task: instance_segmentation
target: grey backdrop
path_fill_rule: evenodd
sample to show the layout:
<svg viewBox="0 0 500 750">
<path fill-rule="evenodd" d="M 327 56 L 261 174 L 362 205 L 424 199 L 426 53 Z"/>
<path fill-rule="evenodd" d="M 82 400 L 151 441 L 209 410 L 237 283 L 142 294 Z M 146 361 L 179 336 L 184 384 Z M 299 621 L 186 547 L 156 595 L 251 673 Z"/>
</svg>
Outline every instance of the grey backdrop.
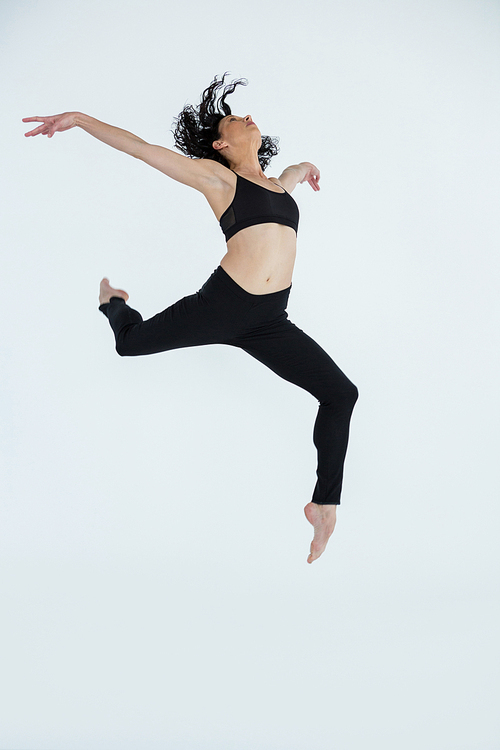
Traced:
<svg viewBox="0 0 500 750">
<path fill-rule="evenodd" d="M 0 5 L 2 118 L 2 417 L 0 750 L 302 750 L 306 748 L 417 750 L 496 750 L 500 747 L 498 647 L 499 483 L 498 479 L 500 7 L 494 0 L 281 1 L 172 3 L 149 0 L 4 2 Z M 314 486 L 315 454 L 311 438 L 317 404 L 309 394 L 279 379 L 244 353 L 219 346 L 126 360 L 115 355 L 111 330 L 97 308 L 98 282 L 105 275 L 130 293 L 130 303 L 148 317 L 200 287 L 224 255 L 223 236 L 203 196 L 78 131 L 26 140 L 22 117 L 77 109 L 171 148 L 173 117 L 223 71 L 250 81 L 231 98 L 233 112 L 252 115 L 263 132 L 281 137 L 281 150 L 266 174 L 277 175 L 290 163 L 308 159 L 321 169 L 321 193 L 303 184 L 294 193 L 302 212 L 289 317 L 317 340 L 359 387 L 337 527 L 324 556 L 310 567 L 306 561 L 312 531 L 302 512 Z"/>
</svg>

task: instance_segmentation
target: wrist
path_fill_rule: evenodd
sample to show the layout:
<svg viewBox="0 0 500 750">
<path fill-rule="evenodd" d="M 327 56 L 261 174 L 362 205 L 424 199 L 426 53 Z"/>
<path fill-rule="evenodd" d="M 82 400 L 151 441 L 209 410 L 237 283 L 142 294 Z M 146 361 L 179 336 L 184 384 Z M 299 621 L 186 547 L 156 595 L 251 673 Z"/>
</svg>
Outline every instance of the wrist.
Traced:
<svg viewBox="0 0 500 750">
<path fill-rule="evenodd" d="M 305 177 L 309 170 L 310 164 L 307 162 L 302 162 L 297 165 L 301 173 L 301 180 Z"/>
<path fill-rule="evenodd" d="M 82 127 L 87 120 L 88 123 L 89 118 L 88 116 L 80 112 L 72 112 L 73 116 L 74 124 L 75 126 Z"/>
</svg>

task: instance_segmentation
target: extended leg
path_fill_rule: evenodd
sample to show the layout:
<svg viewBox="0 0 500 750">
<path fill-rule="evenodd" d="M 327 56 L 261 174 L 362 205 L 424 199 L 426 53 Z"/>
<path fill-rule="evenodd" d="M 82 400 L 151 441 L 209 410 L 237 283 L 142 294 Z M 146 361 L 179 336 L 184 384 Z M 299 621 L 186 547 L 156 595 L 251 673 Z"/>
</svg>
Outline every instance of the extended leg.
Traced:
<svg viewBox="0 0 500 750">
<path fill-rule="evenodd" d="M 350 418 L 358 395 L 357 388 L 343 373 L 324 350 L 306 334 L 289 321 L 282 319 L 280 323 L 269 326 L 268 330 L 252 338 L 235 343 L 286 380 L 306 389 L 319 400 L 319 408 L 313 431 L 313 438 L 318 454 L 317 482 L 314 491 L 312 501 L 304 507 L 305 515 L 314 528 L 314 536 L 307 561 L 311 563 L 322 554 L 335 527 L 336 521 L 336 507 L 340 502 L 344 461 L 347 448 Z"/>
<path fill-rule="evenodd" d="M 313 431 L 313 440 L 318 452 L 317 482 L 314 491 L 312 501 L 318 504 L 340 504 L 344 461 L 347 449 L 351 414 L 358 396 L 358 389 L 345 375 L 326 352 L 311 338 L 287 319 L 255 338 L 236 344 L 285 379 L 305 389 L 319 400 L 319 408 Z"/>
</svg>

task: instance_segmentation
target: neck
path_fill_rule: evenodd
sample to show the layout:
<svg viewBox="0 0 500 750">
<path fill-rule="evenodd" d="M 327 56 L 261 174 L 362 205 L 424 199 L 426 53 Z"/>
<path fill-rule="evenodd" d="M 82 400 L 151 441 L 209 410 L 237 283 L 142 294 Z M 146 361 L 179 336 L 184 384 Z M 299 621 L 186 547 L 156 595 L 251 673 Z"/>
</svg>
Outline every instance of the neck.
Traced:
<svg viewBox="0 0 500 750">
<path fill-rule="evenodd" d="M 230 158 L 226 157 L 229 164 L 230 169 L 236 172 L 262 177 L 265 177 L 264 173 L 260 165 L 256 152 L 234 155 Z"/>
</svg>

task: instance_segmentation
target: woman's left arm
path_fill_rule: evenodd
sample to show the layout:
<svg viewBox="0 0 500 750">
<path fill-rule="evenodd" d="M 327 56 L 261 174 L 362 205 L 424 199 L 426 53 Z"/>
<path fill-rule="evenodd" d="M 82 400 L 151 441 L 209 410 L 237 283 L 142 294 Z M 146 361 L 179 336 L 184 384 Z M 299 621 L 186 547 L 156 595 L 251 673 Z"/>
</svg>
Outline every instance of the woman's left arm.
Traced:
<svg viewBox="0 0 500 750">
<path fill-rule="evenodd" d="M 320 175 L 319 169 L 311 163 L 307 162 L 301 162 L 301 163 L 287 167 L 279 177 L 279 181 L 288 192 L 291 193 L 298 183 L 308 182 L 315 191 L 319 191 L 320 189 L 319 183 Z"/>
</svg>

